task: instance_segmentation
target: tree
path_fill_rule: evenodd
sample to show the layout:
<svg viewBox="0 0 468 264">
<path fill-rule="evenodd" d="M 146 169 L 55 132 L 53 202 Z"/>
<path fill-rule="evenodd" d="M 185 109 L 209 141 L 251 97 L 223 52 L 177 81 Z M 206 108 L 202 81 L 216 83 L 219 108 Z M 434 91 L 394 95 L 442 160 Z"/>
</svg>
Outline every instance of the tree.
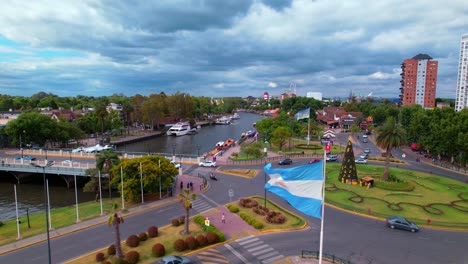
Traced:
<svg viewBox="0 0 468 264">
<path fill-rule="evenodd" d="M 185 210 L 184 232 L 184 234 L 189 234 L 189 210 L 192 209 L 192 203 L 191 201 L 196 199 L 196 194 L 192 193 L 191 194 L 189 189 L 184 189 L 184 192 L 179 194 L 178 198 Z"/>
<path fill-rule="evenodd" d="M 109 185 L 109 198 L 112 198 L 111 195 L 112 192 L 111 183 L 112 180 L 114 175 L 112 170 L 110 169 L 114 166 L 119 164 L 120 160 L 116 152 L 112 149 L 107 149 L 102 151 L 96 155 L 96 168 L 100 171 L 109 175 L 108 183 Z"/>
<path fill-rule="evenodd" d="M 124 224 L 124 219 L 123 217 L 119 215 L 118 210 L 117 211 L 118 205 L 116 204 L 113 205 L 114 212 L 108 219 L 108 225 L 114 227 L 115 239 L 114 246 L 115 244 L 116 254 L 119 258 L 123 258 L 124 256 L 121 247 L 120 228 L 120 224 Z"/>
<path fill-rule="evenodd" d="M 378 146 L 386 150 L 385 170 L 382 179 L 386 181 L 389 175 L 389 165 L 391 153 L 391 149 L 400 147 L 405 144 L 406 138 L 406 132 L 399 123 L 398 125 L 393 117 L 389 117 L 385 123 L 378 131 L 378 135 L 376 141 Z"/>
<path fill-rule="evenodd" d="M 272 134 L 271 142 L 279 147 L 279 150 L 282 150 L 282 147 L 286 144 L 288 139 L 291 137 L 291 133 L 289 129 L 285 127 L 282 126 L 275 129 Z"/>
</svg>

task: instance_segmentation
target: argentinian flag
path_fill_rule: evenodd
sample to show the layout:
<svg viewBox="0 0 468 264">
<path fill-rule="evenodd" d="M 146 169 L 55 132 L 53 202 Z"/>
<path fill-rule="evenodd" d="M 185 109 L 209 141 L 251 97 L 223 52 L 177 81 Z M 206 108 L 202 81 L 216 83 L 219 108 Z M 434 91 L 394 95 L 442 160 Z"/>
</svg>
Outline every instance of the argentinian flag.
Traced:
<svg viewBox="0 0 468 264">
<path fill-rule="evenodd" d="M 318 162 L 301 166 L 283 169 L 281 168 L 271 168 L 271 162 L 264 167 L 264 172 L 270 176 L 270 180 L 265 184 L 265 188 L 269 191 L 279 196 L 289 202 L 293 207 L 306 214 L 317 218 L 321 218 L 321 210 L 323 198 L 322 190 L 324 182 L 323 171 L 323 161 Z"/>
</svg>

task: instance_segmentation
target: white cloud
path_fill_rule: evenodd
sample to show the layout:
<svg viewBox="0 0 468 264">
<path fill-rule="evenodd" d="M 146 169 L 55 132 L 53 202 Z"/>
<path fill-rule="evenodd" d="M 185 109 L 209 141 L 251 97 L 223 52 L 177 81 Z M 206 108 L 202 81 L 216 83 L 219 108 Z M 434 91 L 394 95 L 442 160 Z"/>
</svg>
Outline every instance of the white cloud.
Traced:
<svg viewBox="0 0 468 264">
<path fill-rule="evenodd" d="M 272 88 L 276 88 L 277 87 L 277 83 L 273 82 L 269 82 L 268 85 L 268 87 Z"/>
</svg>

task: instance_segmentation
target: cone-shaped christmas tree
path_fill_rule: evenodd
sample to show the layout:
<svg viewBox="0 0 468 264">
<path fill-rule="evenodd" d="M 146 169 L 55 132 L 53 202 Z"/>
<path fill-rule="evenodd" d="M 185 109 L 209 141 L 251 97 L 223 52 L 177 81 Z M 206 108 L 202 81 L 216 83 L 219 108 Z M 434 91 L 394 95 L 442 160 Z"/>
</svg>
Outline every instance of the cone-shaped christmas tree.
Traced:
<svg viewBox="0 0 468 264">
<path fill-rule="evenodd" d="M 348 180 L 356 180 L 357 182 L 357 172 L 356 168 L 355 161 L 352 144 L 351 140 L 348 140 L 341 167 L 339 174 L 339 178 L 338 180 L 342 182 L 346 182 Z"/>
</svg>

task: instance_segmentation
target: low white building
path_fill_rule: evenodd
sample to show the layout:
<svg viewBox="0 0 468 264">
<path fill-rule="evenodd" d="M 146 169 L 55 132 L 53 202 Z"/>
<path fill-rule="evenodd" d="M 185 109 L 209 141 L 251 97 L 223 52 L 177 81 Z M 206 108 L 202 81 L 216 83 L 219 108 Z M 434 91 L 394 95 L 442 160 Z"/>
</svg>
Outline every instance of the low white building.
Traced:
<svg viewBox="0 0 468 264">
<path fill-rule="evenodd" d="M 309 98 L 313 98 L 317 100 L 322 101 L 322 93 L 320 92 L 307 92 L 306 97 Z"/>
</svg>

